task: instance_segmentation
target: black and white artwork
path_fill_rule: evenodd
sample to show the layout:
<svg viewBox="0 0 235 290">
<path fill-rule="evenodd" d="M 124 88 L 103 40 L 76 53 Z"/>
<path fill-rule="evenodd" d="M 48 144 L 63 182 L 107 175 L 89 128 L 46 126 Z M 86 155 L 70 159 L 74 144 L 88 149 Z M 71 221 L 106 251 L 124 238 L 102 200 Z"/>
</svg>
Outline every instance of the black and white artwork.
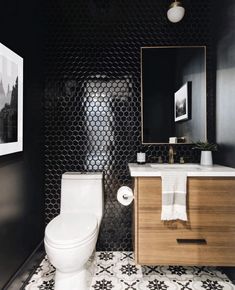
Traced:
<svg viewBox="0 0 235 290">
<path fill-rule="evenodd" d="M 0 155 L 3 155 L 20 151 L 22 151 L 22 138 L 23 132 L 22 128 L 23 112 L 23 59 L 5 46 L 0 43 Z"/>
<path fill-rule="evenodd" d="M 189 119 L 189 82 L 188 82 L 180 88 L 177 92 L 175 92 L 174 106 L 176 107 L 174 109 L 175 113 L 175 122 L 176 122 Z"/>
</svg>

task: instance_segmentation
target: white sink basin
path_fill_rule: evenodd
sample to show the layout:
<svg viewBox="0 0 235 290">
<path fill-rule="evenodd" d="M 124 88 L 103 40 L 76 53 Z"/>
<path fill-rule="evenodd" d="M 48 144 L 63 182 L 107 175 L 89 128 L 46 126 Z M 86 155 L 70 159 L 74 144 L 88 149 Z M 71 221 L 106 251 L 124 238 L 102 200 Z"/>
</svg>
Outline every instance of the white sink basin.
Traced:
<svg viewBox="0 0 235 290">
<path fill-rule="evenodd" d="M 150 162 L 149 166 L 153 168 L 159 170 L 184 170 L 189 171 L 202 170 L 202 167 L 200 165 L 196 164 L 157 164 L 155 163 L 151 164 Z M 203 169 L 205 169 L 204 167 Z"/>
</svg>

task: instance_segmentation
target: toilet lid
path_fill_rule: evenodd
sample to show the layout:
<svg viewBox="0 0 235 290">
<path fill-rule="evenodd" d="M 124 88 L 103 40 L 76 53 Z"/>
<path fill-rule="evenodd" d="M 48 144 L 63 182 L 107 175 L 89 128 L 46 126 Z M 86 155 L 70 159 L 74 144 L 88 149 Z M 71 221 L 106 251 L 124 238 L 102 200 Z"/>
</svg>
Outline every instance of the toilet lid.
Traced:
<svg viewBox="0 0 235 290">
<path fill-rule="evenodd" d="M 96 216 L 88 213 L 64 213 L 63 215 L 59 215 L 52 220 L 47 226 L 45 232 L 45 236 L 48 242 L 54 244 L 59 245 L 72 244 L 76 244 L 82 242 L 91 236 L 96 232 L 97 228 L 97 220 Z"/>
</svg>

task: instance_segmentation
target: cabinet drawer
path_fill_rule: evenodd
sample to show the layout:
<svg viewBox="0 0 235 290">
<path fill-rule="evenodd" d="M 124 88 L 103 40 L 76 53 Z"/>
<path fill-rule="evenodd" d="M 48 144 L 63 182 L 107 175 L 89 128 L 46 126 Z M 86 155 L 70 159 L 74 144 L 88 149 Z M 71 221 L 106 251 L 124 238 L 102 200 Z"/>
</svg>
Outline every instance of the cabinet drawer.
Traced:
<svg viewBox="0 0 235 290">
<path fill-rule="evenodd" d="M 235 223 L 234 218 L 235 212 L 228 212 L 222 211 L 214 212 L 206 211 L 206 212 L 198 210 L 196 211 L 188 211 L 188 221 L 184 222 L 185 221 L 161 221 L 161 210 L 151 210 L 145 211 L 139 209 L 138 220 L 139 229 L 154 229 L 159 230 L 164 232 L 168 230 L 185 229 L 201 230 L 218 231 L 235 231 Z"/>
<path fill-rule="evenodd" d="M 216 224 L 206 227 L 203 223 L 201 227 L 187 227 L 179 222 L 163 224 L 150 222 L 147 225 L 143 219 L 140 223 L 138 234 L 138 263 L 143 264 L 150 264 L 193 265 L 235 265 L 235 227 L 233 226 L 225 228 L 221 225 L 220 229 Z"/>
<path fill-rule="evenodd" d="M 141 232 L 138 239 L 139 245 L 137 259 L 137 263 L 144 265 L 215 265 L 220 266 L 231 265 L 229 266 L 235 265 L 235 250 L 234 246 L 235 240 L 235 235 L 229 235 L 222 232 L 218 235 L 217 233 L 209 233 L 181 232 L 175 233 L 147 232 Z"/>
<path fill-rule="evenodd" d="M 227 178 L 201 178 L 189 177 L 187 183 L 187 203 L 188 209 L 196 209 L 213 211 L 218 209 L 226 211 L 235 211 L 235 179 Z M 138 178 L 138 199 L 140 207 L 146 209 L 153 209 L 160 208 L 162 199 L 161 178 Z"/>
</svg>

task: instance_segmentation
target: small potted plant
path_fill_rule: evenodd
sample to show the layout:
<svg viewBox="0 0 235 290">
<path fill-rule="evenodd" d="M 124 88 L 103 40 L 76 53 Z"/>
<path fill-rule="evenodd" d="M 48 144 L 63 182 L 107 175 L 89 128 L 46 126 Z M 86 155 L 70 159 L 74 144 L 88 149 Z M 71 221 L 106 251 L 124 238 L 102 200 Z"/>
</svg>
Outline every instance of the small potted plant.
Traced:
<svg viewBox="0 0 235 290">
<path fill-rule="evenodd" d="M 217 144 L 206 142 L 198 141 L 193 143 L 193 149 L 196 149 L 201 151 L 201 157 L 200 164 L 204 166 L 211 166 L 213 165 L 212 152 L 213 151 L 217 151 L 218 147 Z"/>
</svg>

